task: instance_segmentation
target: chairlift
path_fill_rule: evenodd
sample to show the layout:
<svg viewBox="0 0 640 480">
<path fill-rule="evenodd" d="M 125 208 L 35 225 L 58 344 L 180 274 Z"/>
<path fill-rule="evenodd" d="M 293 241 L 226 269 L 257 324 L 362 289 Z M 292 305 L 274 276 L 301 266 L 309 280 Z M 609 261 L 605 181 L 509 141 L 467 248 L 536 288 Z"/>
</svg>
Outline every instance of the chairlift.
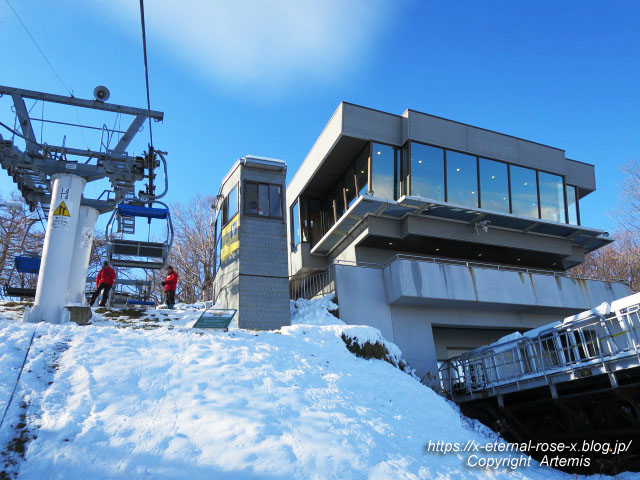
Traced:
<svg viewBox="0 0 640 480">
<path fill-rule="evenodd" d="M 152 283 L 150 280 L 125 278 L 121 279 L 119 278 L 110 294 L 109 306 L 114 307 L 141 306 L 155 306 L 156 302 L 151 299 L 151 289 Z M 88 288 L 85 293 L 88 298 L 93 294 L 95 282 L 95 277 L 87 277 L 87 283 L 91 284 L 91 288 Z"/>
<path fill-rule="evenodd" d="M 105 233 L 107 240 L 107 258 L 113 267 L 152 269 L 158 270 L 164 267 L 174 238 L 174 231 L 168 206 L 162 202 L 153 201 L 162 206 L 161 208 L 123 203 L 117 205 L 107 225 Z M 128 237 L 135 234 L 135 218 L 142 218 L 149 220 L 166 220 L 166 239 L 162 242 L 155 242 L 135 239 Z"/>
<path fill-rule="evenodd" d="M 35 218 L 27 227 L 21 240 L 20 247 L 21 253 L 14 257 L 14 265 L 7 281 L 3 288 L 4 295 L 12 297 L 29 298 L 34 298 L 36 294 L 36 288 L 11 286 L 12 280 L 14 273 L 37 275 L 40 269 L 41 259 L 36 253 L 26 251 L 24 245 L 31 227 L 39 220 Z"/>
</svg>

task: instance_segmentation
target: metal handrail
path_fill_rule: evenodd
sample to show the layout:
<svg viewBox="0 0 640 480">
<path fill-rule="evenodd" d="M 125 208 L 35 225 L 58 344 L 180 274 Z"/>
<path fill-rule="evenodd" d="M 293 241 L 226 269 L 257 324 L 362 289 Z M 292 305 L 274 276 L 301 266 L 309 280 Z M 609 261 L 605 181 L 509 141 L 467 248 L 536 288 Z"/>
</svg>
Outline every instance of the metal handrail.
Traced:
<svg viewBox="0 0 640 480">
<path fill-rule="evenodd" d="M 299 274 L 289 278 L 289 291 L 291 300 L 296 300 L 302 298 L 309 300 L 316 297 L 326 295 L 331 293 L 335 293 L 335 276 L 333 268 L 328 268 L 314 274 Z"/>
<path fill-rule="evenodd" d="M 565 372 L 573 372 L 583 367 L 602 364 L 620 357 L 636 357 L 640 365 L 640 303 L 623 307 L 606 316 L 599 313 L 594 313 L 585 318 L 569 321 L 543 329 L 530 336 L 525 335 L 508 341 L 494 344 L 474 350 L 445 361 L 439 368 L 440 385 L 449 395 L 468 394 L 505 385 Z"/>
<path fill-rule="evenodd" d="M 403 254 L 395 254 L 392 258 L 385 263 L 378 263 L 362 262 L 346 260 L 335 260 L 334 263 L 340 265 L 346 265 L 359 266 L 373 268 L 385 268 L 398 260 L 407 260 L 431 263 L 456 265 L 477 268 L 482 268 L 531 274 L 548 275 L 556 277 L 561 277 L 588 280 L 598 280 L 624 284 L 629 285 L 629 279 L 617 279 L 605 280 L 595 275 L 587 275 L 564 272 L 552 270 L 537 269 L 484 262 L 479 262 L 417 255 Z"/>
</svg>

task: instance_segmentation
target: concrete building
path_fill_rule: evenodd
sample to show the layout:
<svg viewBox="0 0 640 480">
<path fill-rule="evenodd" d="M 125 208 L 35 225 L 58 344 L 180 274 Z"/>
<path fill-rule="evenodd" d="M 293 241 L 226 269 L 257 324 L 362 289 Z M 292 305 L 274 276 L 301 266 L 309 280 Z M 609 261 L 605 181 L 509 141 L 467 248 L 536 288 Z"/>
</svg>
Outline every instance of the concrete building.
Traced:
<svg viewBox="0 0 640 480">
<path fill-rule="evenodd" d="M 607 233 L 581 224 L 579 200 L 596 189 L 593 165 L 569 159 L 561 149 L 410 110 L 395 115 L 342 102 L 287 187 L 289 221 L 288 236 L 288 271 L 299 278 L 321 276 L 335 282 L 340 318 L 348 323 L 371 324 L 402 349 L 408 362 L 422 375 L 436 374 L 437 362 L 493 341 L 513 331 L 534 328 L 632 293 L 626 284 L 576 278 L 565 271 L 583 262 L 585 254 L 612 242 Z"/>
<path fill-rule="evenodd" d="M 285 188 L 286 166 L 283 161 L 248 156 L 237 161 L 223 180 L 214 208 L 216 212 L 216 260 L 213 298 L 222 306 L 239 310 L 236 317 L 238 328 L 267 330 L 279 328 L 290 323 L 286 220 L 284 213 L 286 202 Z"/>
</svg>

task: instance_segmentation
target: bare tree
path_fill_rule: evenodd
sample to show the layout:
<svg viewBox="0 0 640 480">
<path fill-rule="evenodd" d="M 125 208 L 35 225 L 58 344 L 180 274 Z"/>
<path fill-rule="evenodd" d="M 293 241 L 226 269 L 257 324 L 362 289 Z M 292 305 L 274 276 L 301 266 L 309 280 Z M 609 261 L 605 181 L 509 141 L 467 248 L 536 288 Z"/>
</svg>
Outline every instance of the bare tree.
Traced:
<svg viewBox="0 0 640 480">
<path fill-rule="evenodd" d="M 640 291 L 640 251 L 635 243 L 635 239 L 633 235 L 628 232 L 619 232 L 615 242 L 607 246 L 593 252 L 587 255 L 584 263 L 572 269 L 571 272 L 584 275 L 592 278 L 610 281 L 623 281 L 629 283 L 633 291 Z"/>
<path fill-rule="evenodd" d="M 619 227 L 614 234 L 615 242 L 601 249 L 595 251 L 587 255 L 584 263 L 572 269 L 572 273 L 578 273 L 606 280 L 622 280 L 628 282 L 634 291 L 640 291 L 640 163 L 632 162 L 623 167 L 625 178 L 621 186 L 619 197 L 620 204 L 615 213 Z"/>
<path fill-rule="evenodd" d="M 212 286 L 215 259 L 214 254 L 215 245 L 214 241 L 215 233 L 211 215 L 211 206 L 214 201 L 213 197 L 197 195 L 185 204 L 173 204 L 172 209 L 172 216 L 175 232 L 174 244 L 169 259 L 170 263 L 179 275 L 177 296 L 181 301 L 189 303 L 208 299 Z M 154 279 L 156 284 L 161 279 Z"/>
<path fill-rule="evenodd" d="M 0 208 L 0 285 L 6 285 L 10 279 L 13 286 L 35 288 L 38 278 L 34 275 L 22 274 L 14 271 L 14 258 L 20 254 L 39 255 L 41 251 L 44 237 L 44 229 L 37 214 L 29 213 L 18 194 L 13 194 L 9 200 L 22 205 L 15 208 Z"/>
</svg>

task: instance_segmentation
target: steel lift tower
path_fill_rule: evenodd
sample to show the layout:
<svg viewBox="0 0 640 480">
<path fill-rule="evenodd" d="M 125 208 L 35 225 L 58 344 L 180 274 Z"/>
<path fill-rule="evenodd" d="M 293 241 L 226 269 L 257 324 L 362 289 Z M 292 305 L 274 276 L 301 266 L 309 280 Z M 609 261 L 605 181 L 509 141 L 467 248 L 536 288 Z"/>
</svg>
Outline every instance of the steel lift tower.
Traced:
<svg viewBox="0 0 640 480">
<path fill-rule="evenodd" d="M 127 149 L 147 118 L 160 122 L 163 118 L 163 112 L 108 103 L 109 93 L 105 87 L 97 87 L 94 92 L 95 100 L 90 100 L 0 86 L 0 96 L 11 96 L 20 131 L 1 125 L 24 140 L 24 151 L 0 135 L 0 164 L 13 179 L 31 211 L 36 210 L 39 203 L 48 215 L 48 219 L 33 308 L 25 310 L 25 321 L 36 322 L 62 323 L 68 316 L 65 305 L 85 305 L 84 288 L 92 244 L 95 224 L 99 214 L 113 211 L 120 204 L 150 206 L 157 198 L 154 185 L 155 169 L 160 166 L 160 158 L 167 169 L 163 153 L 150 148 L 144 157 L 129 156 Z M 133 118 L 113 148 L 102 148 L 98 151 L 64 145 L 51 145 L 37 141 L 32 122 L 36 121 L 75 126 L 81 126 L 48 119 L 31 118 L 24 99 L 113 113 Z M 102 193 L 98 198 L 89 198 L 83 195 L 85 184 L 105 178 L 109 180 L 112 189 Z M 146 190 L 135 193 L 135 182 L 147 180 Z M 102 131 L 111 135 L 115 132 L 103 126 Z"/>
</svg>

